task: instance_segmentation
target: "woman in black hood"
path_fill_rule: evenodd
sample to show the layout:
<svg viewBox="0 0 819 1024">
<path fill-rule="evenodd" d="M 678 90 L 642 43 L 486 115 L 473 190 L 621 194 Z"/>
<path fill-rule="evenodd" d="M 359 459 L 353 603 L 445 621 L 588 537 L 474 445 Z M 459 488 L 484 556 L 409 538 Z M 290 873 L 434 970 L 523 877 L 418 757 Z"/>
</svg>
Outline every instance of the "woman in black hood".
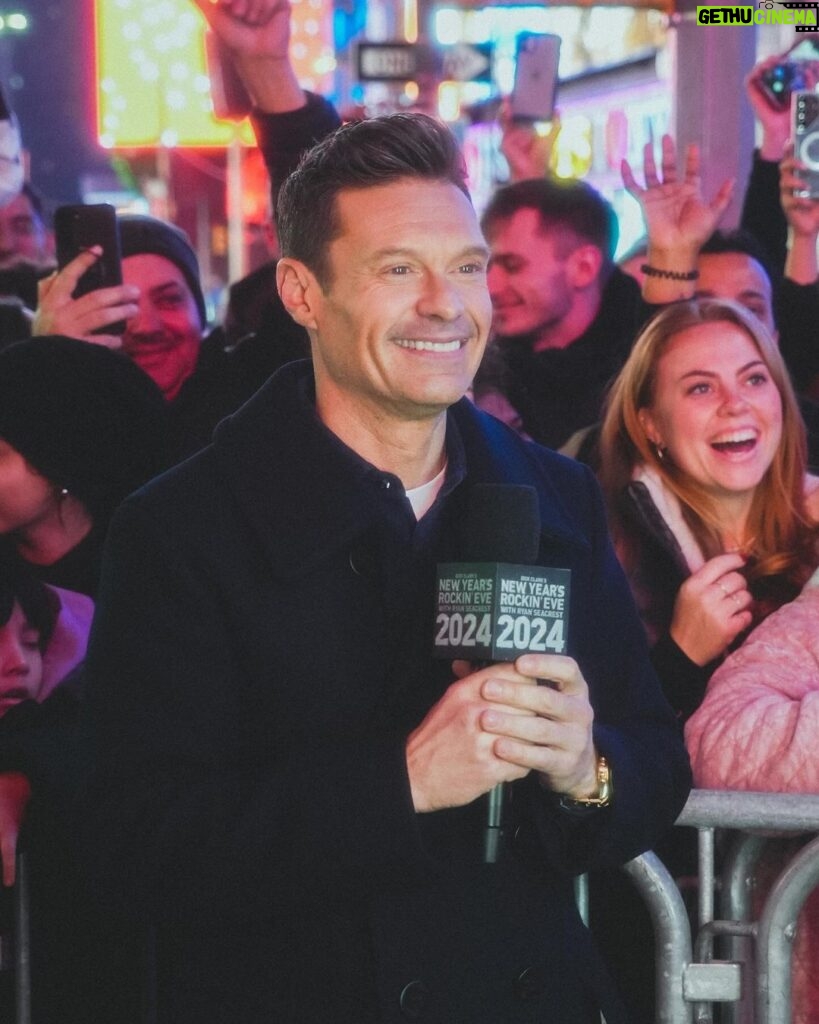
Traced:
<svg viewBox="0 0 819 1024">
<path fill-rule="evenodd" d="M 0 352 L 0 536 L 36 576 L 51 584 L 93 596 L 96 590 L 102 545 L 111 515 L 122 499 L 161 470 L 167 438 L 167 408 L 159 389 L 145 373 L 123 356 L 98 345 L 59 336 L 46 336 L 16 343 Z"/>
</svg>

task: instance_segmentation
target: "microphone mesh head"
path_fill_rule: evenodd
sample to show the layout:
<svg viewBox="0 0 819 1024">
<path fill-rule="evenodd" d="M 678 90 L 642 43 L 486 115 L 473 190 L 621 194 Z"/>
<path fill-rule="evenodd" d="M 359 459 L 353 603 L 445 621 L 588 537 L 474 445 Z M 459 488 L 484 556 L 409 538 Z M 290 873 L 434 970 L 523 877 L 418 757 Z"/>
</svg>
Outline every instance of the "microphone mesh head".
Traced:
<svg viewBox="0 0 819 1024">
<path fill-rule="evenodd" d="M 503 484 L 477 484 L 470 490 L 465 529 L 465 556 L 468 561 L 503 562 L 526 565 L 536 562 L 539 549 L 540 531 L 540 517 L 536 490 L 532 486 Z"/>
</svg>

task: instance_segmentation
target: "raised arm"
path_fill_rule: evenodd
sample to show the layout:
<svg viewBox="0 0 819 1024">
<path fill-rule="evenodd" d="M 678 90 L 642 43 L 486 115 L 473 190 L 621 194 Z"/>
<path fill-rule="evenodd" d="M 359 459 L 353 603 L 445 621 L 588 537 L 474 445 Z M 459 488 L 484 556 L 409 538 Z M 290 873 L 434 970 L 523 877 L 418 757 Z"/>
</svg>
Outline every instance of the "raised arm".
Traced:
<svg viewBox="0 0 819 1024">
<path fill-rule="evenodd" d="M 780 199 L 788 225 L 788 248 L 785 266 L 785 276 L 796 284 L 805 285 L 816 285 L 819 277 L 819 265 L 817 261 L 817 242 L 819 238 L 819 197 L 807 197 L 800 194 L 805 189 L 801 174 L 808 169 L 794 157 L 791 146 L 780 164 Z"/>
<path fill-rule="evenodd" d="M 321 97 L 303 90 L 298 82 L 289 52 L 291 12 L 290 0 L 256 0 L 250 19 L 244 12 L 239 0 L 194 0 L 231 54 L 236 68 L 254 104 L 251 116 L 258 143 L 269 173 L 274 206 L 282 182 L 295 167 L 303 152 L 341 124 L 334 107 Z"/>
<path fill-rule="evenodd" d="M 264 113 L 284 113 L 305 106 L 306 97 L 298 82 L 289 56 L 291 9 L 290 0 L 193 0 L 205 16 L 211 29 L 218 35 L 231 54 L 236 68 L 256 108 Z"/>
<path fill-rule="evenodd" d="M 754 67 L 745 80 L 745 91 L 760 129 L 760 144 L 755 153 L 750 179 L 744 196 L 740 227 L 752 233 L 765 248 L 778 273 L 782 271 L 789 245 L 788 226 L 782 207 L 777 201 L 777 184 L 779 180 L 779 165 L 785 156 L 791 133 L 791 118 L 789 105 L 782 107 L 772 103 L 763 85 L 763 76 L 770 68 L 786 59 L 786 55 L 777 55 L 765 59 Z M 806 77 L 806 87 L 813 88 L 819 78 L 819 62 L 799 62 Z"/>
<path fill-rule="evenodd" d="M 621 169 L 625 187 L 641 206 L 648 234 L 648 247 L 643 295 L 647 303 L 660 304 L 692 297 L 696 289 L 696 268 L 700 249 L 715 228 L 730 201 L 734 182 L 726 179 L 710 202 L 703 197 L 701 189 L 699 148 L 691 144 L 686 151 L 683 178 L 678 177 L 676 147 L 673 139 L 667 134 L 662 140 L 661 168 L 658 172 L 651 142 L 644 147 L 644 187 L 639 186 L 629 163 L 623 160 Z"/>
<path fill-rule="evenodd" d="M 501 106 L 498 119 L 501 130 L 500 149 L 508 164 L 511 182 L 546 176 L 550 173 L 553 150 L 561 127 L 559 111 L 555 110 L 546 134 L 541 135 L 532 123 L 516 122 L 512 117 L 509 101 L 505 100 Z"/>
</svg>

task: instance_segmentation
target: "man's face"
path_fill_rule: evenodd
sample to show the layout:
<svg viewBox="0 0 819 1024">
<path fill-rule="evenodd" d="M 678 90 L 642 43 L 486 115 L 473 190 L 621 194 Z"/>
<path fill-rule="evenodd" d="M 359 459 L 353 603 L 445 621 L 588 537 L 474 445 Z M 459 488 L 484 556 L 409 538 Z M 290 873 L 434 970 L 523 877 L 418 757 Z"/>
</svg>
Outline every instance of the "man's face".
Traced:
<svg viewBox="0 0 819 1024">
<path fill-rule="evenodd" d="M 341 191 L 336 200 L 341 232 L 329 245 L 330 280 L 325 290 L 315 283 L 311 322 L 305 322 L 312 335 L 319 412 L 326 422 L 340 414 L 366 421 L 414 421 L 437 416 L 466 392 L 479 365 L 490 326 L 491 308 L 486 284 L 487 248 L 469 199 L 450 183 L 406 178 L 383 186 Z"/>
<path fill-rule="evenodd" d="M 40 267 L 48 258 L 48 237 L 44 224 L 26 195 L 21 193 L 5 206 L 0 207 L 0 269 L 8 269 L 22 262 L 28 262 Z"/>
<path fill-rule="evenodd" d="M 493 328 L 496 335 L 502 338 L 530 335 L 548 331 L 565 318 L 572 306 L 573 294 L 568 280 L 566 260 L 557 254 L 553 234 L 542 229 L 538 212 L 533 209 L 520 209 L 507 219 L 495 222 L 487 231 L 491 254 L 488 282 L 493 310 Z"/>
<path fill-rule="evenodd" d="M 185 381 L 194 371 L 198 357 L 202 333 L 196 301 L 180 269 L 165 257 L 153 254 L 136 254 L 122 259 L 123 283 L 140 288 L 139 313 L 128 321 L 123 336 L 123 349 L 134 362 L 155 381 L 169 402 L 176 397 Z"/>
<path fill-rule="evenodd" d="M 743 253 L 702 254 L 698 260 L 699 278 L 697 284 L 697 296 L 733 300 L 747 309 L 766 325 L 771 332 L 776 334 L 774 319 L 771 282 L 761 265 L 752 257 Z"/>
</svg>

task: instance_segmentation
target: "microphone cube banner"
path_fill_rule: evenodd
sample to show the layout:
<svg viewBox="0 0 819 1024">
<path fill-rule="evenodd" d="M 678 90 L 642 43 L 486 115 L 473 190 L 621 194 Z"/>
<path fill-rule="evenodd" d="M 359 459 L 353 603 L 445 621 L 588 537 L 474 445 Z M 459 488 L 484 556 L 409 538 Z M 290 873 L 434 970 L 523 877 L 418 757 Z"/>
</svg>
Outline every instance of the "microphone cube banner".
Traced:
<svg viewBox="0 0 819 1024">
<path fill-rule="evenodd" d="M 544 653 L 565 654 L 568 635 L 570 570 L 497 563 L 459 563 L 439 563 L 436 581 L 436 611 L 433 651 L 436 657 L 477 661 L 511 662 L 523 653 Z"/>
</svg>

